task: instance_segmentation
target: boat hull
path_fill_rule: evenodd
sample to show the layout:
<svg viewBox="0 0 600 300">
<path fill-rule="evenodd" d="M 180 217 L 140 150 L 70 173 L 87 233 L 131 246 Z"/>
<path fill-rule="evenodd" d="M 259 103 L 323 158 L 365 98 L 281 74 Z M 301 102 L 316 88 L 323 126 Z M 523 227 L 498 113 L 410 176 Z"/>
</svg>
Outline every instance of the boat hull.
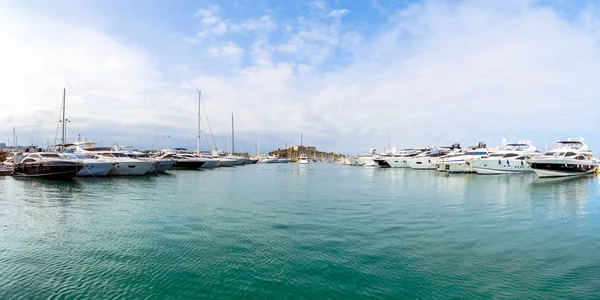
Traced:
<svg viewBox="0 0 600 300">
<path fill-rule="evenodd" d="M 596 165 L 588 161 L 584 161 L 579 163 L 567 162 L 529 162 L 530 166 L 534 171 L 539 178 L 556 177 L 579 176 L 590 174 L 594 173 L 596 169 Z"/>
<path fill-rule="evenodd" d="M 180 160 L 176 160 L 171 169 L 182 170 L 192 170 L 201 168 L 204 164 L 206 162 L 198 160 L 182 159 L 178 159 Z"/>
<path fill-rule="evenodd" d="M 515 174 L 530 173 L 534 170 L 523 160 L 475 160 L 470 163 L 478 174 L 486 175 L 507 174 Z"/>
<path fill-rule="evenodd" d="M 77 177 L 96 176 L 96 177 L 107 176 L 114 164 L 107 162 L 93 161 L 89 162 L 85 161 L 83 164 L 83 168 L 77 173 Z"/>
<path fill-rule="evenodd" d="M 50 164 L 48 163 L 26 163 L 16 164 L 13 169 L 13 176 L 21 178 L 30 178 L 50 180 L 71 180 L 78 175 L 77 174 L 83 166 L 82 164 L 73 162 L 73 163 Z"/>
<path fill-rule="evenodd" d="M 138 176 L 145 175 L 152 167 L 152 163 L 143 161 L 135 161 L 131 162 L 115 162 L 113 166 L 107 175 L 120 176 Z"/>
<path fill-rule="evenodd" d="M 435 170 L 438 159 L 437 159 L 433 157 L 422 157 L 418 158 L 413 158 L 406 161 L 407 163 L 412 169 L 417 170 Z"/>
</svg>

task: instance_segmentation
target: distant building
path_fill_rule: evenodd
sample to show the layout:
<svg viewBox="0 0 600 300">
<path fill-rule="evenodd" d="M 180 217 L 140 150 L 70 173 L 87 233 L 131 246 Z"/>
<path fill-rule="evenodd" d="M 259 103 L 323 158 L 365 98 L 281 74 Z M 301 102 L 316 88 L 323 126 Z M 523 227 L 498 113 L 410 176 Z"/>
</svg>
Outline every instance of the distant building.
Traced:
<svg viewBox="0 0 600 300">
<path fill-rule="evenodd" d="M 0 143 L 0 150 L 2 150 L 6 149 L 7 146 L 6 143 Z"/>
<path fill-rule="evenodd" d="M 304 152 L 316 151 L 316 147 L 314 146 L 309 146 L 297 145 L 295 146 L 289 146 L 284 149 L 287 150 L 292 150 L 300 152 L 306 151 Z"/>
</svg>

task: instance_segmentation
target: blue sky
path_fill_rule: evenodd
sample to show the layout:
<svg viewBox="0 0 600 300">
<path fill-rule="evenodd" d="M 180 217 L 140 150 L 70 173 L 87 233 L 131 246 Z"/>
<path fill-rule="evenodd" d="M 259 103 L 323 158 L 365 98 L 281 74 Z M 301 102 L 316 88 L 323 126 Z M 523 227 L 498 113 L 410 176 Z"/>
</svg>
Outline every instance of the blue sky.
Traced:
<svg viewBox="0 0 600 300">
<path fill-rule="evenodd" d="M 506 134 L 509 140 L 531 140 L 541 149 L 561 138 L 583 135 L 595 150 L 600 144 L 597 106 L 600 93 L 600 23 L 596 1 L 534 0 L 448 1 L 245 1 L 0 1 L 0 42 L 4 45 L 0 53 L 0 88 L 3 92 L 0 140 L 10 139 L 13 126 L 17 128 L 20 140 L 44 145 L 54 141 L 63 86 L 68 89 L 69 140 L 80 134 L 107 144 L 115 142 L 143 148 L 165 146 L 165 135 L 171 135 L 171 146 L 195 147 L 197 88 L 202 89 L 209 120 L 219 146 L 227 149 L 231 113 L 236 114 L 236 148 L 252 152 L 260 134 L 262 151 L 297 143 L 302 132 L 306 142 L 325 150 L 355 154 L 386 146 L 388 134 L 394 147 L 410 147 L 434 144 L 438 135 L 442 145 L 460 142 L 465 145 L 483 141 L 496 145 Z"/>
</svg>

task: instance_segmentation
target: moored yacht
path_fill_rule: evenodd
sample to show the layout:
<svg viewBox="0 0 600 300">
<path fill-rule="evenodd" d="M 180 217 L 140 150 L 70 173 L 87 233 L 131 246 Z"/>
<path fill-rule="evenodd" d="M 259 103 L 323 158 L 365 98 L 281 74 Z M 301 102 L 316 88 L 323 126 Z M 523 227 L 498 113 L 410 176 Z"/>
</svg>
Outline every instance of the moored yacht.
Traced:
<svg viewBox="0 0 600 300">
<path fill-rule="evenodd" d="M 471 161 L 472 168 L 479 174 L 487 175 L 500 174 L 509 174 L 533 172 L 526 160 L 541 155 L 530 142 L 517 142 L 519 143 L 504 144 L 500 150 Z"/>
<path fill-rule="evenodd" d="M 438 160 L 442 157 L 446 155 L 450 152 L 450 149 L 445 149 L 436 149 L 424 152 L 418 155 L 411 157 L 405 159 L 406 163 L 414 170 L 435 170 Z"/>
<path fill-rule="evenodd" d="M 485 143 L 480 142 L 477 146 L 470 147 L 466 151 L 462 149 L 456 149 L 437 161 L 436 168 L 439 172 L 446 172 L 450 174 L 456 174 L 475 173 L 475 171 L 470 164 L 473 160 L 483 156 L 487 154 L 493 150 L 488 149 Z"/>
<path fill-rule="evenodd" d="M 527 161 L 530 166 L 539 177 L 554 177 L 577 176 L 588 174 L 595 172 L 597 165 L 593 159 L 593 153 L 584 142 L 582 137 L 579 142 L 570 139 L 557 142 L 557 147 L 539 156 L 532 158 Z"/>
<path fill-rule="evenodd" d="M 119 151 L 101 151 L 96 153 L 95 158 L 101 161 L 108 162 L 114 164 L 108 174 L 108 175 L 129 176 L 139 176 L 144 175 L 153 167 L 151 162 L 147 161 L 143 161 L 135 158 L 131 158 L 123 152 Z"/>
<path fill-rule="evenodd" d="M 307 164 L 309 163 L 309 159 L 307 155 L 306 154 L 302 154 L 299 156 L 298 163 L 299 164 Z"/>
<path fill-rule="evenodd" d="M 261 164 L 262 163 L 278 163 L 279 161 L 278 157 L 276 156 L 266 156 L 260 159 Z"/>
<path fill-rule="evenodd" d="M 188 170 L 195 170 L 201 168 L 205 164 L 205 160 L 201 158 L 191 154 L 187 155 L 183 153 L 166 153 L 158 158 L 165 159 L 170 159 L 174 161 L 174 163 L 171 169 Z"/>
<path fill-rule="evenodd" d="M 109 162 L 102 161 L 95 159 L 93 159 L 84 154 L 80 153 L 59 153 L 58 155 L 65 159 L 77 162 L 84 164 L 83 165 L 82 169 L 77 173 L 77 177 L 94 176 L 96 177 L 105 176 L 108 174 L 113 166 L 113 163 Z"/>
<path fill-rule="evenodd" d="M 424 151 L 421 149 L 405 149 L 407 150 L 402 150 L 397 153 L 387 154 L 389 155 L 384 155 L 374 160 L 380 167 L 385 168 L 410 168 L 406 161 L 407 158 L 417 156 Z"/>
<path fill-rule="evenodd" d="M 20 177 L 44 179 L 57 180 L 70 180 L 75 177 L 79 171 L 83 168 L 83 164 L 63 158 L 55 153 L 40 152 L 36 153 L 31 153 L 27 155 L 19 162 L 13 166 L 13 176 Z"/>
</svg>

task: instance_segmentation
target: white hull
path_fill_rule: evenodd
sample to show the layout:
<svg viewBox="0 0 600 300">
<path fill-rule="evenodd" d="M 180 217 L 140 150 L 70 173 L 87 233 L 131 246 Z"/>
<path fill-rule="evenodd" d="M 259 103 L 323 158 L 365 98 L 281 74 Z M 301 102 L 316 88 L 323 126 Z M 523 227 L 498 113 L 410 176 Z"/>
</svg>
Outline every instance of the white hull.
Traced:
<svg viewBox="0 0 600 300">
<path fill-rule="evenodd" d="M 78 177 L 93 176 L 105 176 L 109 173 L 113 166 L 112 163 L 107 162 L 103 162 L 91 160 L 86 160 L 83 163 L 84 166 L 77 174 Z"/>
<path fill-rule="evenodd" d="M 585 172 L 566 172 L 551 170 L 538 169 L 534 169 L 534 170 L 538 177 L 542 178 L 557 177 L 562 177 L 581 176 L 591 174 L 595 172 L 596 171 L 592 170 Z"/>
<path fill-rule="evenodd" d="M 214 168 L 219 166 L 219 160 L 213 159 L 201 158 L 206 162 L 200 167 L 203 168 Z"/>
<path fill-rule="evenodd" d="M 411 167 L 407 164 L 406 159 L 405 157 L 391 157 L 385 159 L 392 168 L 409 168 Z"/>
<path fill-rule="evenodd" d="M 368 156 L 364 156 L 358 158 L 360 165 L 364 167 L 379 167 L 379 165 L 373 160 L 378 157 Z"/>
<path fill-rule="evenodd" d="M 279 162 L 278 159 L 273 159 L 267 158 L 260 161 L 262 163 L 277 163 Z"/>
<path fill-rule="evenodd" d="M 227 158 L 219 158 L 219 166 L 224 167 L 232 167 L 236 162 L 236 160 Z"/>
<path fill-rule="evenodd" d="M 453 174 L 476 173 L 473 167 L 468 163 L 464 161 L 460 161 L 462 162 L 451 162 L 440 164 L 438 166 L 438 171 L 443 172 L 447 172 L 451 174 Z"/>
<path fill-rule="evenodd" d="M 308 159 L 299 159 L 298 162 L 298 164 L 307 164 L 309 163 Z"/>
<path fill-rule="evenodd" d="M 415 158 L 406 159 L 407 164 L 413 169 L 416 170 L 435 170 L 436 168 L 436 164 L 439 159 L 440 158 L 432 157 L 413 157 Z"/>
<path fill-rule="evenodd" d="M 504 174 L 516 174 L 529 173 L 534 171 L 529 166 L 524 160 L 508 160 L 508 165 L 506 161 L 498 160 L 490 160 L 482 159 L 480 160 L 475 160 L 471 162 L 474 170 L 479 174 L 485 175 Z M 502 162 L 499 165 L 498 161 Z"/>
<path fill-rule="evenodd" d="M 116 161 L 111 169 L 107 175 L 128 176 L 138 176 L 146 174 L 152 167 L 152 165 L 150 162 L 140 161 Z"/>
</svg>

